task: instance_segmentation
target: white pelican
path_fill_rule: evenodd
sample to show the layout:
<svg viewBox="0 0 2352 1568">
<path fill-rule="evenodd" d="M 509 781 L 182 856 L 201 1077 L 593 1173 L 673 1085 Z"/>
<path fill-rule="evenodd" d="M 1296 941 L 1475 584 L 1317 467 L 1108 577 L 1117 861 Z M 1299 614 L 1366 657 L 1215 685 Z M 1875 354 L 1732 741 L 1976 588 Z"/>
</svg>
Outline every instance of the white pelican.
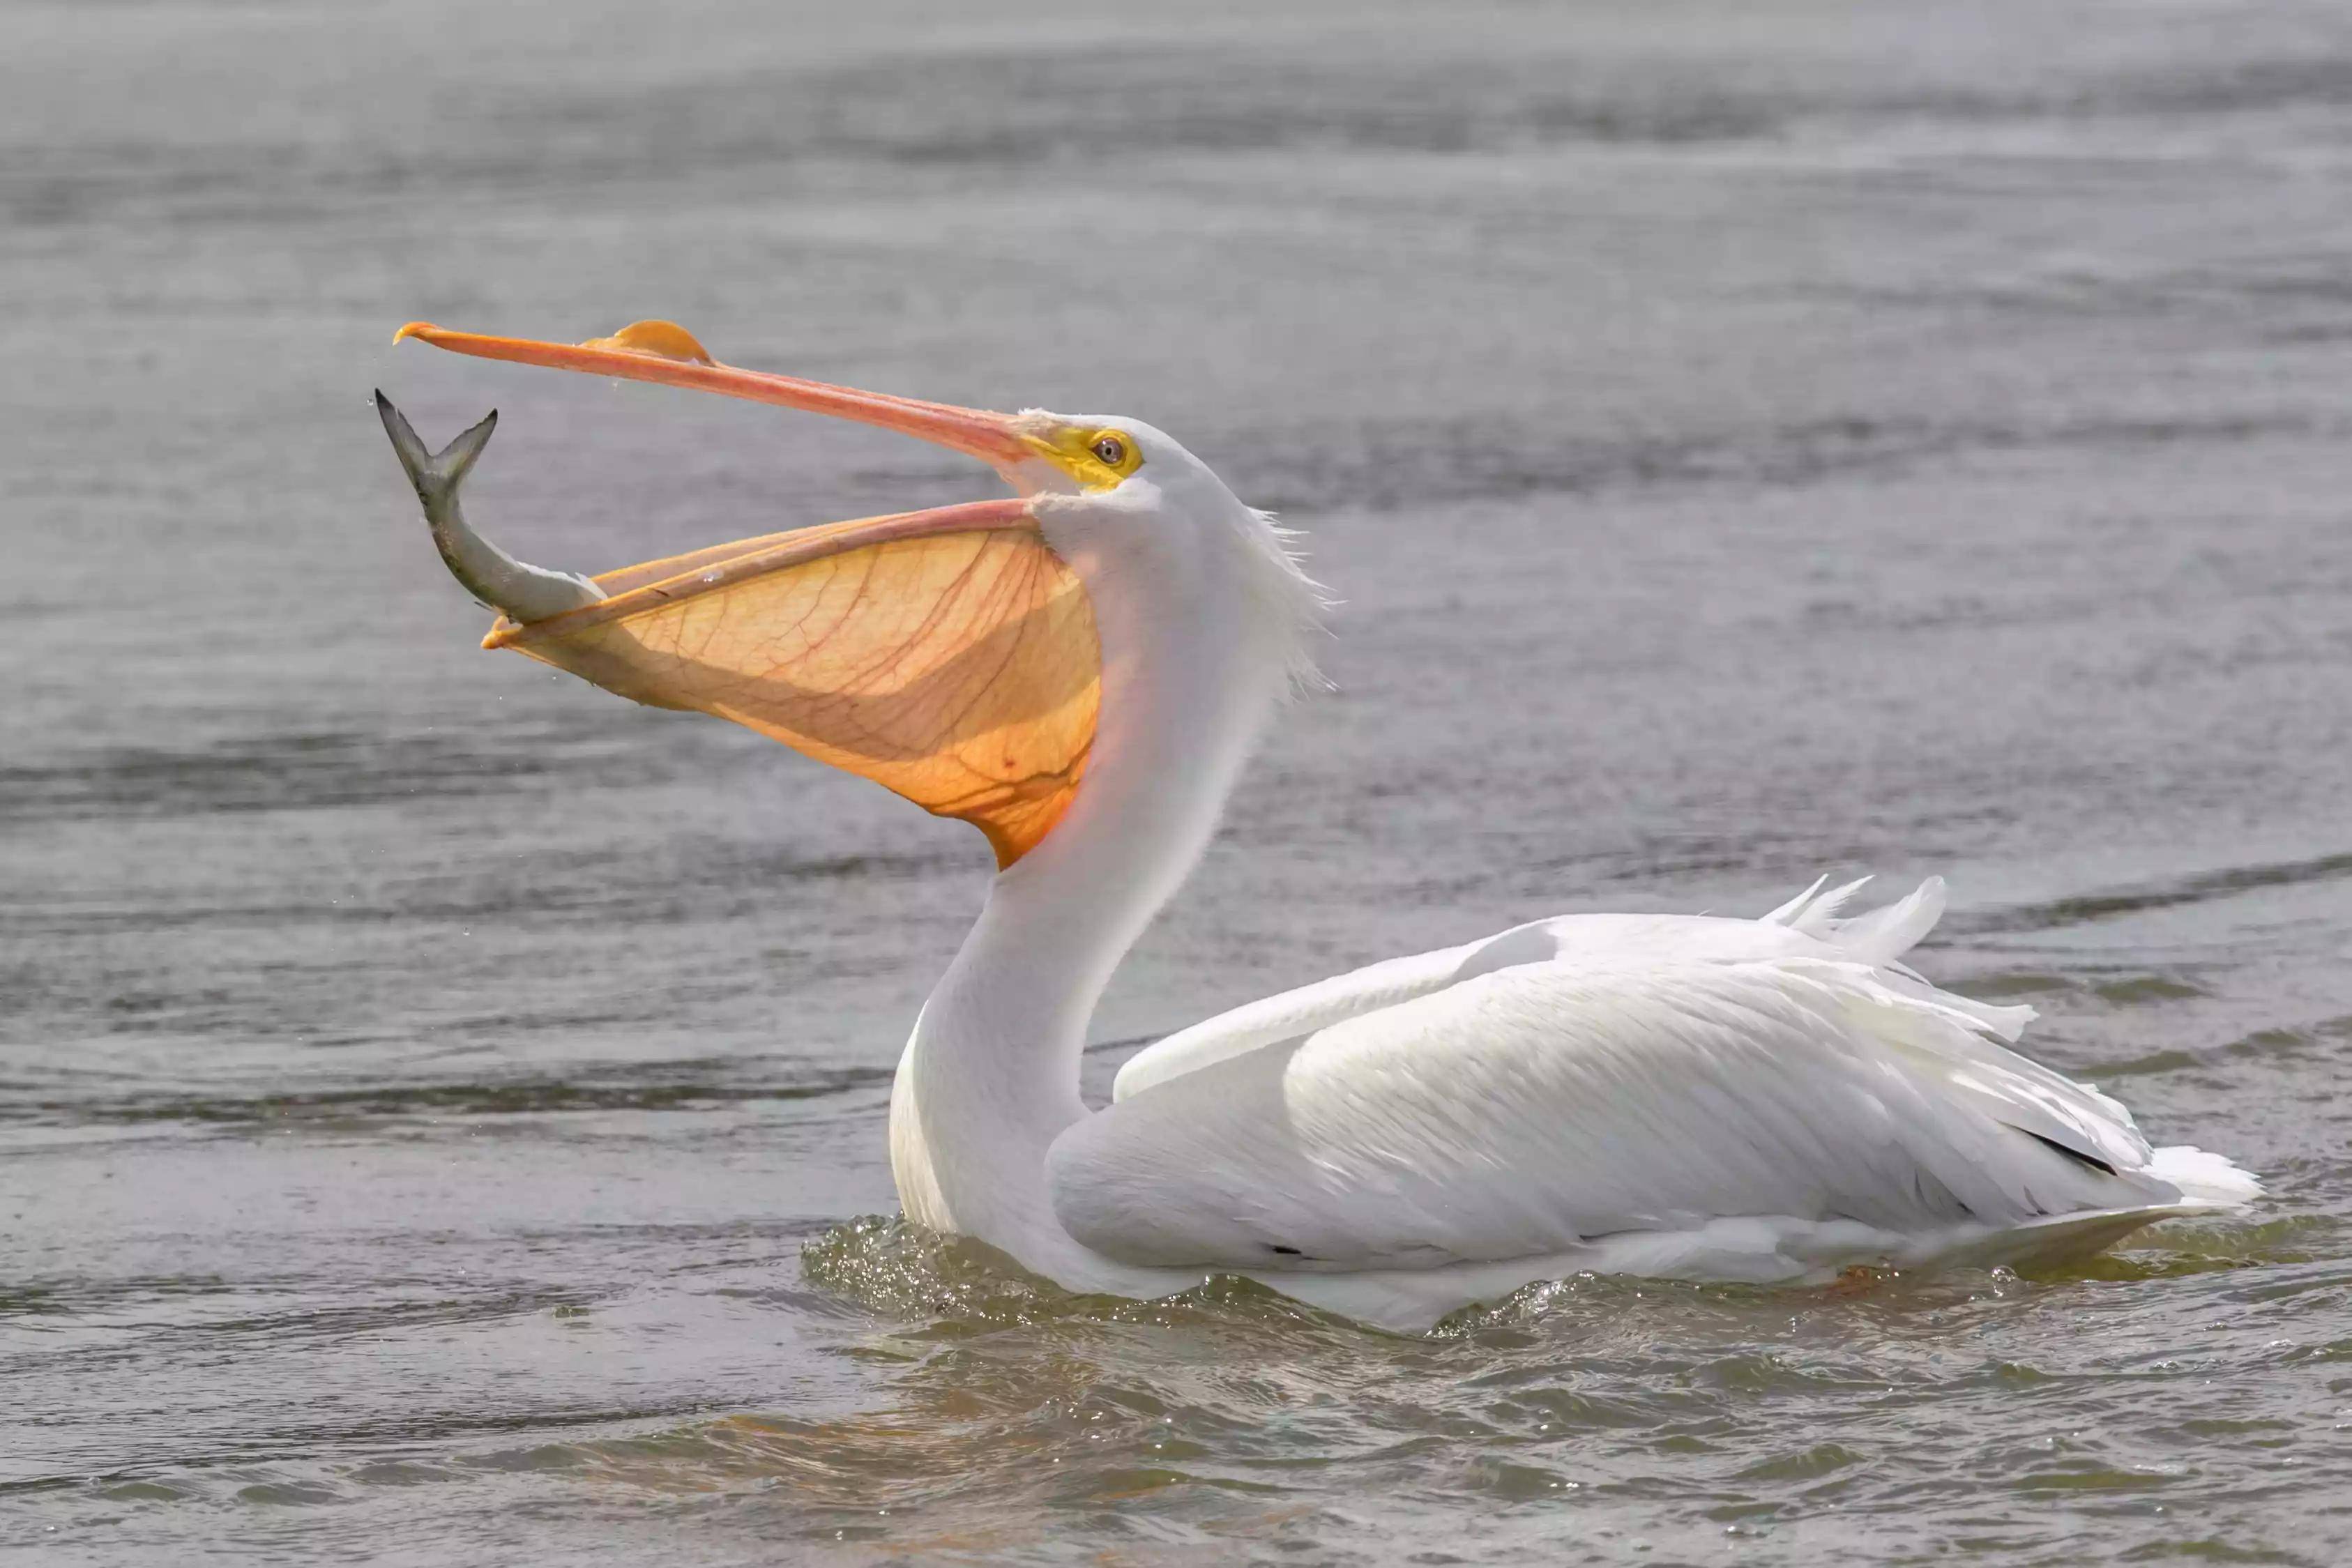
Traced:
<svg viewBox="0 0 2352 1568">
<path fill-rule="evenodd" d="M 2120 1103 L 2006 1050 L 2032 1014 L 1943 992 L 1898 962 L 1941 913 L 1940 882 L 1858 918 L 1838 915 L 1853 887 L 1809 890 L 1760 919 L 1591 915 L 1540 920 L 1465 946 L 1388 961 L 1245 1006 L 1160 1040 L 1124 1064 L 1109 1107 L 1093 1112 L 1078 1094 L 1078 1060 L 1094 1005 L 1121 956 L 1192 867 L 1260 728 L 1305 672 L 1323 602 L 1276 528 L 1175 441 L 1136 419 L 971 411 L 719 365 L 675 324 L 645 322 L 576 347 L 408 326 L 400 334 L 458 352 L 719 392 L 871 423 L 959 450 L 995 467 L 1013 497 L 768 535 L 588 578 L 520 565 L 466 526 L 457 489 L 490 434 L 488 419 L 434 455 L 379 393 L 380 410 L 447 564 L 469 591 L 503 612 L 486 638 L 640 702 L 726 716 L 984 831 L 999 863 L 984 908 L 917 1019 L 896 1075 L 888 1128 L 895 1182 L 909 1219 L 979 1239 L 1067 1289 L 1150 1299 L 1231 1271 L 1357 1320 L 1408 1331 L 1529 1282 L 1590 1271 L 1721 1281 L 1818 1282 L 1851 1267 L 2038 1262 L 2096 1250 L 2158 1219 L 2246 1205 L 2260 1187 L 2226 1159 L 2189 1147 L 2151 1148 Z"/>
</svg>

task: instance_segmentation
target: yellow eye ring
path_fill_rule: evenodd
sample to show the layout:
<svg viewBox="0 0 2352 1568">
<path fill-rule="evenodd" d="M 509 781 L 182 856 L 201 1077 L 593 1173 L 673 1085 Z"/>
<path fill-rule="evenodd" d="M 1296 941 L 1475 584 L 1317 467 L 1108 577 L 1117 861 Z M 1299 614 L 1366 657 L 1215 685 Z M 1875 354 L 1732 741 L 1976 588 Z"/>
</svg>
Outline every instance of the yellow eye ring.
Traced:
<svg viewBox="0 0 2352 1568">
<path fill-rule="evenodd" d="M 1049 416 L 1044 416 L 1023 435 L 1040 455 L 1058 468 L 1085 493 L 1114 489 L 1141 468 L 1145 460 L 1133 436 L 1117 426 L 1045 422 Z"/>
</svg>

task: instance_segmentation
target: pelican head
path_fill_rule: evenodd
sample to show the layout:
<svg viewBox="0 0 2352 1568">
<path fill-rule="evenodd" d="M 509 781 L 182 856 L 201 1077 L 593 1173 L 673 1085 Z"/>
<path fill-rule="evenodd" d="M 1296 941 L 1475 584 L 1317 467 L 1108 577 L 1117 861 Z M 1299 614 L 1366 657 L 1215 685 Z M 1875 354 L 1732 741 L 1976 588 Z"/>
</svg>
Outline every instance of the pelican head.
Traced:
<svg viewBox="0 0 2352 1568">
<path fill-rule="evenodd" d="M 483 646 L 513 649 L 643 703 L 726 716 L 984 831 L 1005 868 L 1045 841 L 1072 807 L 1095 756 L 1105 709 L 1150 709 L 1155 729 L 1202 721 L 1250 731 L 1268 695 L 1312 674 L 1307 643 L 1323 604 L 1270 517 L 1243 504 L 1213 471 L 1166 434 L 1131 417 L 974 410 L 722 365 L 675 323 L 646 320 L 608 338 L 571 344 L 482 335 L 413 322 L 395 335 L 460 353 L 716 392 L 892 429 L 972 456 L 996 469 L 1013 497 L 767 534 L 589 577 L 516 562 L 466 524 L 456 492 L 489 438 L 488 420 L 434 455 L 379 392 L 380 412 L 446 561 L 467 590 L 501 612 Z"/>
</svg>

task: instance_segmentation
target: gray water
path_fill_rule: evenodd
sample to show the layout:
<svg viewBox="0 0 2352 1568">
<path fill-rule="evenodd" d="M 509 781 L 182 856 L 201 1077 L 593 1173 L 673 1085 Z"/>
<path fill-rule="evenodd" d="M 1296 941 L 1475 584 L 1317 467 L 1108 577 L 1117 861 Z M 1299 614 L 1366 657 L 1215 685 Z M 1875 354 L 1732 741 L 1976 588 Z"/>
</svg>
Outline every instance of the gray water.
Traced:
<svg viewBox="0 0 2352 1568">
<path fill-rule="evenodd" d="M 0 22 L 0 1553 L 26 1563 L 1643 1563 L 2352 1562 L 2352 13 L 2332 3 L 1255 7 L 1150 16 L 1100 4 L 605 6 L 12 4 Z M 467 497 L 476 520 L 526 556 L 590 570 L 780 528 L 993 494 L 977 465 L 882 434 L 771 410 L 389 347 L 406 319 L 576 340 L 651 314 L 681 319 L 723 359 L 928 397 L 1146 417 L 1310 534 L 1316 570 L 1346 599 L 1324 660 L 1339 689 L 1287 712 L 1193 882 L 1128 963 L 1097 1021 L 1090 1093 L 1138 1041 L 1262 992 L 1563 909 L 1764 910 L 1821 872 L 1950 878 L 1955 910 L 1918 961 L 1967 994 L 2041 1008 L 2032 1051 L 2126 1098 L 2154 1137 L 2227 1151 L 2273 1185 L 2250 1218 L 2167 1228 L 2061 1275 L 1891 1278 L 1804 1292 L 1570 1280 L 1404 1340 L 1369 1333 L 1229 1281 L 1159 1305 L 1070 1298 L 894 1222 L 883 1113 L 896 1050 L 983 892 L 982 841 L 728 725 L 637 708 L 476 643 L 487 620 L 442 573 L 365 399 L 383 384 L 437 443 L 495 402 L 505 423 Z"/>
</svg>

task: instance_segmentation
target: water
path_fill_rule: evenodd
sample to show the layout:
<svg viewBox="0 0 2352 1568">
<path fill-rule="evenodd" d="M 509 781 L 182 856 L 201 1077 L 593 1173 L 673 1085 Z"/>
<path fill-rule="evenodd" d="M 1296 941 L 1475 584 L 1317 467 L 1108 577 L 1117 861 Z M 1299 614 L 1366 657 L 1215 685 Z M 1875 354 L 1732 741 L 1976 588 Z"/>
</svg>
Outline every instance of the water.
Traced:
<svg viewBox="0 0 2352 1568">
<path fill-rule="evenodd" d="M 2352 1557 L 2352 812 L 2351 16 L 2328 4 L 1300 7 L 1142 16 L 1108 6 L 566 7 L 14 4 L 0 75 L 0 1552 L 28 1563 L 1026 1561 L 1374 1563 L 2341 1562 Z M 1288 713 L 1194 881 L 1127 966 L 1097 1023 L 1094 1093 L 1134 1041 L 1272 988 L 1569 908 L 1765 909 L 1821 871 L 1948 875 L 1957 904 L 1922 966 L 1959 990 L 2042 1009 L 2032 1051 L 2126 1097 L 2154 1136 L 2227 1151 L 2273 1185 L 2246 1220 L 2174 1228 L 2062 1276 L 1885 1280 L 1823 1293 L 1569 1281 L 1410 1341 L 1367 1333 L 1229 1281 L 1160 1305 L 1069 1299 L 887 1221 L 887 1072 L 985 880 L 979 838 L 721 724 L 639 709 L 475 644 L 485 621 L 441 573 L 365 399 L 381 383 L 437 442 L 497 402 L 505 423 L 467 497 L 476 519 L 524 555 L 589 570 L 782 527 L 991 494 L 975 466 L 878 432 L 388 347 L 405 319 L 579 339 L 646 314 L 682 319 L 723 358 L 925 396 L 1145 416 L 1313 534 L 1316 567 L 1347 599 L 1325 661 L 1339 689 Z"/>
</svg>

